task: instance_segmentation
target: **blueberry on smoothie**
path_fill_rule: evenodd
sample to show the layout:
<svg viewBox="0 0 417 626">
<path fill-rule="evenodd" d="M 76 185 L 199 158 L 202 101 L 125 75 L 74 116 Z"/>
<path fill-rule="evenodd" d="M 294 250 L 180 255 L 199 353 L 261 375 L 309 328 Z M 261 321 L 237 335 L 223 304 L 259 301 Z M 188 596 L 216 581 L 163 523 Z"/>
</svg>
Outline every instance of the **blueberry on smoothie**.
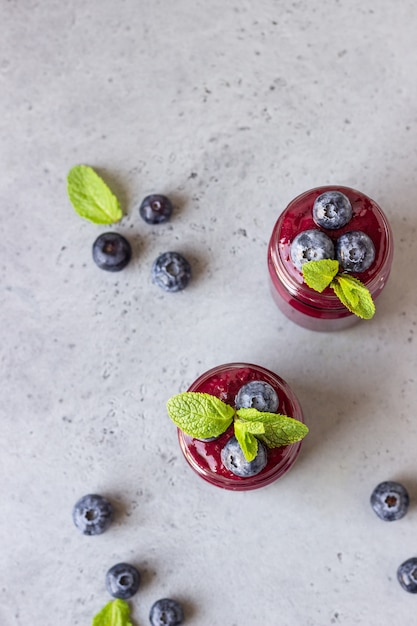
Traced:
<svg viewBox="0 0 417 626">
<path fill-rule="evenodd" d="M 140 215 L 145 222 L 149 224 L 158 224 L 163 223 L 169 220 L 173 211 L 173 206 L 169 198 L 161 194 L 152 194 L 144 198 L 139 208 Z"/>
<path fill-rule="evenodd" d="M 407 512 L 409 505 L 409 495 L 405 487 L 399 483 L 392 481 L 385 481 L 376 486 L 371 495 L 370 500 L 372 508 L 379 518 L 385 521 L 395 521 L 404 517 Z"/>
<path fill-rule="evenodd" d="M 130 243 L 120 233 L 110 232 L 101 234 L 94 242 L 92 250 L 93 259 L 97 266 L 101 269 L 112 272 L 116 272 L 122 270 L 130 261 L 132 253 Z"/>
<path fill-rule="evenodd" d="M 137 569 L 133 566 L 127 563 L 118 563 L 109 569 L 106 575 L 105 581 L 108 592 L 114 597 L 119 599 L 126 600 L 132 597 L 137 592 L 140 585 L 140 575 Z"/>
<path fill-rule="evenodd" d="M 315 223 L 321 227 L 333 230 L 339 229 L 346 225 L 351 220 L 353 212 L 351 204 L 346 195 L 338 191 L 326 191 L 316 198 L 313 207 L 313 218 Z"/>
<path fill-rule="evenodd" d="M 375 247 L 370 237 L 365 233 L 361 231 L 350 231 L 340 236 L 336 242 L 336 257 L 343 269 L 350 272 L 363 272 L 371 266 L 375 259 Z"/>
<path fill-rule="evenodd" d="M 109 526 L 113 518 L 113 508 L 110 502 L 102 496 L 94 494 L 88 494 L 79 499 L 73 507 L 72 515 L 75 526 L 85 535 L 97 535 L 103 533 Z"/>
<path fill-rule="evenodd" d="M 234 474 L 240 477 L 249 477 L 254 476 L 265 468 L 267 461 L 267 452 L 265 446 L 258 440 L 258 451 L 256 457 L 250 462 L 246 460 L 242 449 L 236 437 L 231 437 L 221 451 L 221 459 L 224 466 Z"/>
<path fill-rule="evenodd" d="M 397 577 L 400 584 L 405 591 L 412 593 L 417 593 L 417 557 L 412 557 L 404 562 L 400 565 L 397 571 Z"/>
<path fill-rule="evenodd" d="M 154 261 L 152 268 L 152 282 L 167 292 L 177 292 L 187 287 L 191 277 L 191 267 L 189 263 L 183 256 L 176 252 L 165 252 Z"/>
<path fill-rule="evenodd" d="M 162 598 L 154 603 L 150 611 L 149 618 L 151 626 L 179 626 L 183 621 L 184 618 L 182 606 L 175 600 L 168 598 Z"/>
<path fill-rule="evenodd" d="M 311 229 L 301 232 L 294 238 L 291 244 L 290 251 L 291 259 L 297 269 L 301 271 L 302 265 L 309 261 L 327 259 L 334 259 L 335 255 L 334 246 L 332 239 L 322 231 L 315 229 Z"/>
<path fill-rule="evenodd" d="M 251 381 L 240 388 L 236 396 L 235 401 L 236 409 L 245 408 L 254 408 L 262 412 L 276 413 L 278 408 L 279 402 L 277 394 L 273 387 L 269 383 L 262 381 Z"/>
</svg>

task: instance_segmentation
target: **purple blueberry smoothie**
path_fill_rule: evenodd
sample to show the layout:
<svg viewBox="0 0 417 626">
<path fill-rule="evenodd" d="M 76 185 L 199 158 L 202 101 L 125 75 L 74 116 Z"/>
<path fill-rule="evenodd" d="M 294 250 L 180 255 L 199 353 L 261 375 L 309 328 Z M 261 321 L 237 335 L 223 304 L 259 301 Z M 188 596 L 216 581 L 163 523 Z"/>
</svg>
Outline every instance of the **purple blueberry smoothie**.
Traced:
<svg viewBox="0 0 417 626">
<path fill-rule="evenodd" d="M 292 321 L 311 330 L 339 330 L 350 326 L 360 319 L 344 306 L 331 288 L 327 288 L 321 293 L 314 291 L 304 281 L 302 272 L 296 266 L 291 258 L 291 244 L 299 233 L 311 230 L 317 230 L 331 238 L 335 247 L 340 236 L 353 231 L 359 231 L 370 238 L 375 249 L 375 258 L 369 267 L 363 271 L 351 274 L 362 282 L 375 300 L 384 288 L 390 273 L 393 256 L 393 240 L 391 228 L 381 208 L 371 199 L 364 194 L 351 188 L 338 186 L 331 187 L 327 186 L 310 190 L 296 197 L 281 214 L 274 227 L 268 249 L 268 266 L 273 297 L 280 310 Z M 317 198 L 326 192 L 339 191 L 350 201 L 352 213 L 346 224 L 339 228 L 331 229 L 318 224 L 313 218 L 313 207 Z"/>
<path fill-rule="evenodd" d="M 265 467 L 255 476 L 240 477 L 228 470 L 222 462 L 221 455 L 224 446 L 233 436 L 233 424 L 223 434 L 211 441 L 195 439 L 178 429 L 179 443 L 185 458 L 196 473 L 211 484 L 225 489 L 242 491 L 255 489 L 269 484 L 281 477 L 288 471 L 295 461 L 301 448 L 301 441 L 280 447 L 267 449 L 267 459 Z M 235 399 L 239 390 L 250 381 L 264 381 L 272 386 L 278 396 L 279 404 L 277 412 L 304 422 L 302 410 L 297 399 L 285 381 L 274 373 L 260 366 L 242 363 L 232 363 L 216 367 L 208 371 L 197 379 L 187 391 L 206 393 L 218 397 L 224 402 L 235 407 Z"/>
</svg>

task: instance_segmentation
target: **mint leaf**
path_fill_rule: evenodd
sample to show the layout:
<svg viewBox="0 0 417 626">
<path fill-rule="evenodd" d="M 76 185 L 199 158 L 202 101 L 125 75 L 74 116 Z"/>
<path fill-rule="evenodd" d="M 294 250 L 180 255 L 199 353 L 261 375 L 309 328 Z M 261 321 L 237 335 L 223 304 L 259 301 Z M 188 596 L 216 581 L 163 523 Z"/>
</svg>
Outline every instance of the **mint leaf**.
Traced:
<svg viewBox="0 0 417 626">
<path fill-rule="evenodd" d="M 308 434 L 309 430 L 305 424 L 293 418 L 284 415 L 265 412 L 261 412 L 253 408 L 238 409 L 237 414 L 239 418 L 252 422 L 261 422 L 265 429 L 263 434 L 259 434 L 258 438 L 270 448 L 278 447 L 300 441 Z"/>
<path fill-rule="evenodd" d="M 256 456 L 258 451 L 258 442 L 254 435 L 259 435 L 265 433 L 265 428 L 263 422 L 246 422 L 240 419 L 236 419 L 234 425 L 234 433 L 241 447 L 246 460 L 249 462 L 253 460 Z"/>
<path fill-rule="evenodd" d="M 329 286 L 339 270 L 339 264 L 337 260 L 325 259 L 315 261 L 310 261 L 303 264 L 302 269 L 304 280 L 309 287 L 321 293 L 325 288 Z"/>
<path fill-rule="evenodd" d="M 191 436 L 200 439 L 218 436 L 224 432 L 232 422 L 235 414 L 234 409 L 216 397 L 206 393 L 192 392 L 185 392 L 176 395 L 169 399 L 167 403 L 167 408 L 169 416 L 172 420 L 182 431 Z"/>
<path fill-rule="evenodd" d="M 368 289 L 356 278 L 347 274 L 338 274 L 332 282 L 331 286 L 342 303 L 353 313 L 359 317 L 365 319 L 371 319 L 375 313 L 375 305 Z"/>
<path fill-rule="evenodd" d="M 102 610 L 93 617 L 92 626 L 132 626 L 130 619 L 130 611 L 129 606 L 125 600 L 116 599 L 106 604 Z"/>
<path fill-rule="evenodd" d="M 368 289 L 356 278 L 347 274 L 338 273 L 339 265 L 337 260 L 324 259 L 324 260 L 306 262 L 302 266 L 302 271 L 304 280 L 309 287 L 321 293 L 326 287 L 331 286 L 342 303 L 354 314 L 364 319 L 371 319 L 375 312 L 375 306 L 370 293 Z"/>
<path fill-rule="evenodd" d="M 75 165 L 69 172 L 67 178 L 67 190 L 69 198 L 76 212 L 82 217 L 96 224 L 111 224 L 120 220 L 123 216 L 119 201 L 99 175 L 90 167 L 84 165 Z"/>
</svg>

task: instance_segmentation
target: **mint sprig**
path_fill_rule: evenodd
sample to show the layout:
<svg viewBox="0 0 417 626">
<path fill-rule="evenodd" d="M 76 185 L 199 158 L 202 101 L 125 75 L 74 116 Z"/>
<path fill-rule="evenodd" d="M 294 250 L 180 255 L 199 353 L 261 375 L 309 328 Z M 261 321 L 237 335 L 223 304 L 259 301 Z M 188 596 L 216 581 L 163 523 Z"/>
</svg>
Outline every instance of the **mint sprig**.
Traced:
<svg viewBox="0 0 417 626">
<path fill-rule="evenodd" d="M 302 265 L 302 271 L 304 279 L 307 285 L 316 291 L 321 292 L 332 283 L 333 279 L 339 273 L 339 264 L 337 260 L 325 259 L 317 261 L 311 261 L 307 262 Z"/>
<path fill-rule="evenodd" d="M 172 420 L 183 432 L 195 438 L 205 438 L 216 437 L 223 433 L 229 427 L 233 420 L 234 414 L 234 409 L 216 397 L 209 394 L 196 392 L 185 392 L 174 396 L 168 400 L 167 407 L 168 413 Z"/>
<path fill-rule="evenodd" d="M 375 313 L 375 305 L 369 291 L 360 280 L 346 273 L 339 273 L 339 264 L 337 260 L 323 259 L 325 260 L 311 261 L 307 262 L 302 265 L 302 271 L 304 280 L 309 287 L 321 293 L 325 288 L 330 286 L 344 306 L 352 313 L 363 319 L 371 319 Z"/>
<path fill-rule="evenodd" d="M 344 305 L 353 313 L 364 319 L 371 319 L 375 313 L 375 305 L 368 289 L 356 278 L 347 274 L 338 274 L 335 278 L 331 285 L 336 294 Z"/>
<path fill-rule="evenodd" d="M 297 442 L 304 438 L 308 432 L 307 426 L 296 419 L 279 414 L 261 412 L 256 409 L 240 409 L 236 410 L 216 397 L 206 393 L 194 392 L 186 392 L 175 395 L 167 401 L 168 415 L 180 430 L 194 438 L 203 439 L 220 436 L 234 421 L 234 433 L 241 447 L 247 461 L 252 461 L 256 457 L 258 449 L 258 440 L 264 442 L 268 447 L 273 448 Z"/>
<path fill-rule="evenodd" d="M 130 609 L 128 603 L 123 600 L 117 599 L 107 603 L 101 611 L 95 615 L 92 622 L 92 626 L 132 626 L 130 619 Z"/>
<path fill-rule="evenodd" d="M 266 412 L 260 412 L 253 408 L 242 408 L 237 410 L 237 415 L 242 419 L 246 420 L 253 425 L 261 423 L 264 431 L 257 437 L 270 448 L 278 447 L 298 442 L 308 434 L 308 428 L 304 423 L 285 415 Z"/>
<path fill-rule="evenodd" d="M 251 461 L 256 457 L 258 450 L 258 441 L 255 435 L 262 435 L 265 431 L 264 425 L 260 422 L 259 423 L 251 422 L 247 422 L 242 419 L 237 418 L 234 423 L 234 433 L 243 451 L 246 460 Z"/>
<path fill-rule="evenodd" d="M 123 215 L 119 201 L 99 175 L 90 166 L 82 165 L 75 165 L 69 172 L 67 178 L 67 190 L 69 198 L 76 212 L 82 217 L 96 224 L 112 224 L 119 221 Z"/>
</svg>

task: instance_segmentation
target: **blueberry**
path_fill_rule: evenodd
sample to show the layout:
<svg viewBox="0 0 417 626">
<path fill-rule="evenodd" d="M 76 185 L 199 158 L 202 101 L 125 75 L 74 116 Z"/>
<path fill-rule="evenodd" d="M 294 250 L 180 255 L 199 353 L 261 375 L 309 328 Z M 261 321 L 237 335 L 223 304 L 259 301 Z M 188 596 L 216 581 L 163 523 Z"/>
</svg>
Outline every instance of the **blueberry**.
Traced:
<svg viewBox="0 0 417 626">
<path fill-rule="evenodd" d="M 327 191 L 316 198 L 313 207 L 313 218 L 316 224 L 324 228 L 335 230 L 343 227 L 351 220 L 353 212 L 351 204 L 348 198 L 342 193 L 338 191 Z"/>
<path fill-rule="evenodd" d="M 375 247 L 370 237 L 365 233 L 361 231 L 350 231 L 342 235 L 337 239 L 336 246 L 336 257 L 342 267 L 345 271 L 356 272 L 363 272 L 371 266 L 375 258 Z"/>
<path fill-rule="evenodd" d="M 175 600 L 167 598 L 163 598 L 155 602 L 151 608 L 149 616 L 149 619 L 152 626 L 179 626 L 183 621 L 184 618 L 182 606 Z"/>
<path fill-rule="evenodd" d="M 290 253 L 292 262 L 300 271 L 303 264 L 309 261 L 327 259 L 334 259 L 335 254 L 333 242 L 330 237 L 320 230 L 314 229 L 310 229 L 299 233 L 294 239 L 291 244 Z"/>
<path fill-rule="evenodd" d="M 262 381 L 251 381 L 240 388 L 236 396 L 235 403 L 236 409 L 245 408 L 254 408 L 262 412 L 268 412 L 275 413 L 278 408 L 279 402 L 277 394 L 273 387 L 269 383 Z"/>
<path fill-rule="evenodd" d="M 93 259 L 99 268 L 107 271 L 116 272 L 122 270 L 130 261 L 132 253 L 130 243 L 120 234 L 113 232 L 109 232 L 101 235 L 94 242 L 92 250 Z"/>
<path fill-rule="evenodd" d="M 108 592 L 114 597 L 119 599 L 126 600 L 132 597 L 138 590 L 140 583 L 140 575 L 137 569 L 133 566 L 127 563 L 118 563 L 110 568 L 107 573 L 105 581 Z"/>
<path fill-rule="evenodd" d="M 94 494 L 88 494 L 79 499 L 74 506 L 72 514 L 75 526 L 85 535 L 97 535 L 103 533 L 109 526 L 113 518 L 113 508 L 110 502 L 102 496 Z"/>
<path fill-rule="evenodd" d="M 157 224 L 165 222 L 169 220 L 173 211 L 173 206 L 168 197 L 160 194 L 153 194 L 144 198 L 139 208 L 140 216 L 149 224 Z"/>
<path fill-rule="evenodd" d="M 267 452 L 265 446 L 258 440 L 258 450 L 257 455 L 251 462 L 247 461 L 243 453 L 243 451 L 236 437 L 231 437 L 221 451 L 221 459 L 224 466 L 231 472 L 240 477 L 249 477 L 254 476 L 260 472 L 265 466 L 267 462 Z"/>
<path fill-rule="evenodd" d="M 396 482 L 390 481 L 386 481 L 379 484 L 373 491 L 370 499 L 371 505 L 376 514 L 384 521 L 395 521 L 401 519 L 407 512 L 409 504 L 409 495 L 404 486 Z"/>
<path fill-rule="evenodd" d="M 176 292 L 185 288 L 188 284 L 191 277 L 191 267 L 188 261 L 181 255 L 175 252 L 165 252 L 154 261 L 152 268 L 152 279 L 155 284 L 168 292 Z"/>
<path fill-rule="evenodd" d="M 417 557 L 412 557 L 404 562 L 400 565 L 397 571 L 397 577 L 399 582 L 403 588 L 407 591 L 411 593 L 417 593 Z"/>
</svg>

